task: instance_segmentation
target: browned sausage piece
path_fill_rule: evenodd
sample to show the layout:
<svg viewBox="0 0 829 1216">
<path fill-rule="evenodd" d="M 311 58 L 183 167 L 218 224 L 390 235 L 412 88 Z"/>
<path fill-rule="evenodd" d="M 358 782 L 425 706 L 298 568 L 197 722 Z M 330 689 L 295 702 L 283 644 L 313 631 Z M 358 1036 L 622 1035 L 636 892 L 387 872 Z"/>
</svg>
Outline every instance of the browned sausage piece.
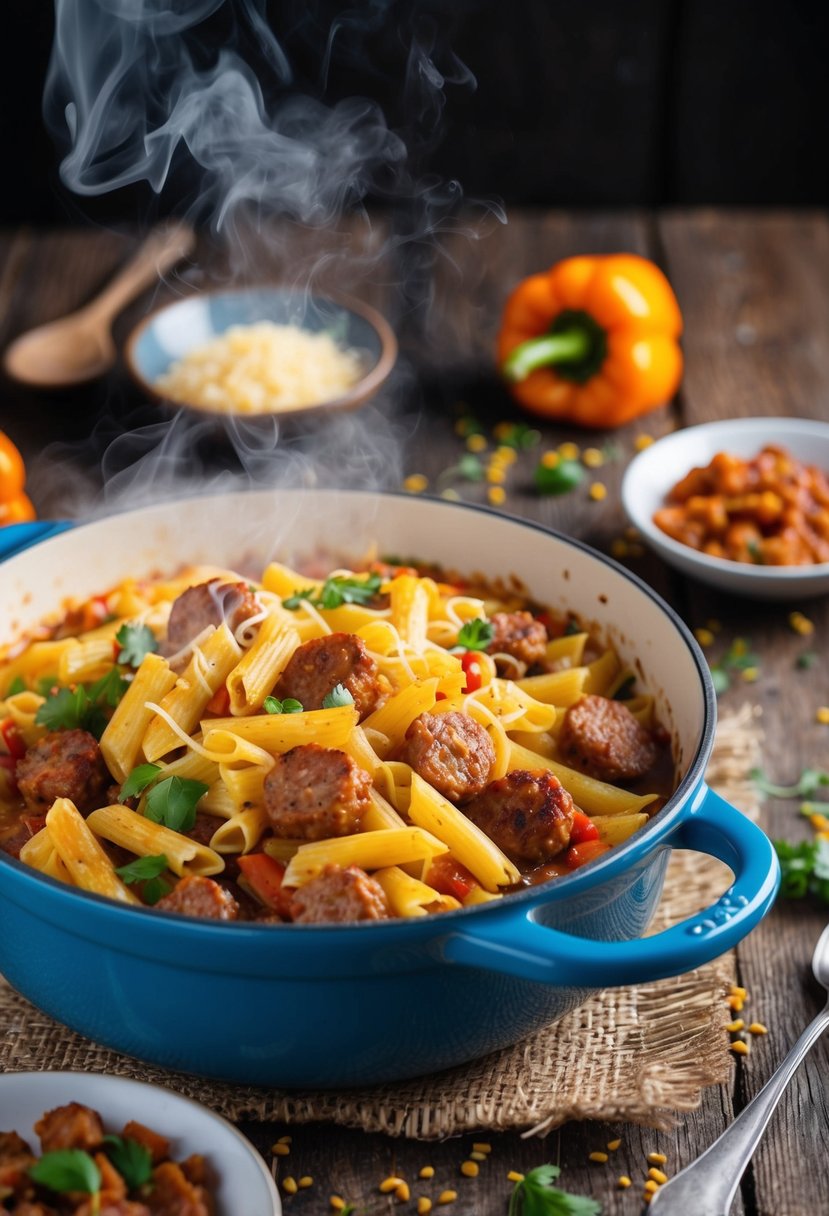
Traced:
<svg viewBox="0 0 829 1216">
<path fill-rule="evenodd" d="M 481 792 L 487 784 L 496 758 L 494 746 L 486 730 L 468 715 L 457 711 L 450 711 L 443 714 L 423 713 L 409 725 L 399 756 L 426 781 L 452 802 L 460 802 Z"/>
<path fill-rule="evenodd" d="M 296 698 L 307 711 L 322 708 L 323 699 L 340 683 L 351 693 L 361 719 L 368 715 L 375 707 L 380 691 L 377 677 L 378 673 L 374 660 L 368 655 L 364 642 L 356 635 L 340 632 L 306 642 L 294 652 L 274 691 L 274 695 L 280 699 Z"/>
<path fill-rule="evenodd" d="M 215 578 L 207 582 L 190 587 L 180 594 L 173 604 L 168 622 L 166 652 L 172 654 L 179 651 L 209 626 L 218 626 L 226 620 L 232 632 L 245 620 L 257 614 L 261 610 L 256 598 L 244 582 L 228 583 Z"/>
<path fill-rule="evenodd" d="M 16 766 L 16 778 L 19 790 L 31 812 L 35 813 L 47 811 L 57 797 L 68 797 L 83 814 L 101 805 L 101 798 L 111 780 L 96 740 L 90 733 L 77 729 L 50 733 L 27 750 Z"/>
<path fill-rule="evenodd" d="M 371 776 L 359 767 L 353 759 L 344 752 L 311 743 L 298 746 L 278 757 L 264 780 L 264 805 L 274 834 L 280 837 L 301 839 L 310 841 L 351 834 L 359 830 L 360 820 L 370 804 Z"/>
<path fill-rule="evenodd" d="M 385 894 L 380 884 L 355 864 L 344 868 L 336 865 L 328 865 L 322 873 L 298 889 L 292 903 L 291 912 L 296 923 L 348 922 L 384 919 L 390 915 Z"/>
<path fill-rule="evenodd" d="M 58 1216 L 57 1209 L 38 1202 L 31 1202 L 23 1200 L 12 1209 L 12 1216 Z"/>
<path fill-rule="evenodd" d="M 643 775 L 657 760 L 657 747 L 651 735 L 637 720 L 624 703 L 596 695 L 585 695 L 566 711 L 559 738 L 559 752 L 564 762 L 598 779 L 611 782 L 632 779 Z"/>
<path fill-rule="evenodd" d="M 463 812 L 509 857 L 518 864 L 527 863 L 538 864 L 551 860 L 569 844 L 574 808 L 572 797 L 549 770 L 530 771 L 515 770 L 489 784 L 483 793 L 464 805 Z"/>
<path fill-rule="evenodd" d="M 229 891 L 213 880 L 199 875 L 190 875 L 179 879 L 172 891 L 160 899 L 155 906 L 158 910 L 196 917 L 221 920 L 237 920 L 239 911 L 238 904 Z"/>
<path fill-rule="evenodd" d="M 545 625 L 526 610 L 507 613 L 495 613 L 490 620 L 494 631 L 492 640 L 487 649 L 489 654 L 507 653 L 529 666 L 542 661 L 545 657 L 548 637 Z"/>
<path fill-rule="evenodd" d="M 101 1145 L 104 1133 L 100 1115 L 90 1108 L 75 1102 L 70 1103 L 45 1113 L 34 1126 L 35 1134 L 39 1136 L 43 1152 L 70 1149 L 92 1150 Z"/>
<path fill-rule="evenodd" d="M 150 1213 L 154 1216 L 211 1216 L 214 1210 L 212 1202 L 203 1187 L 194 1184 L 189 1181 L 180 1165 L 174 1162 L 165 1162 L 154 1168 L 152 1176 L 152 1189 L 147 1197 Z"/>
</svg>

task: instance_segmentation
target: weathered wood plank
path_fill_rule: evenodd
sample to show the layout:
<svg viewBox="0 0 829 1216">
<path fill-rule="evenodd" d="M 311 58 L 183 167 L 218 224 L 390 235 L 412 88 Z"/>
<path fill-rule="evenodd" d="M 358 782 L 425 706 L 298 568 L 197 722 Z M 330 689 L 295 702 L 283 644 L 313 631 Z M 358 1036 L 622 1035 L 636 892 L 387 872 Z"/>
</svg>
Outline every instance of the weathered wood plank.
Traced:
<svg viewBox="0 0 829 1216">
<path fill-rule="evenodd" d="M 807 213 L 752 216 L 708 212 L 667 215 L 659 221 L 669 272 L 685 312 L 687 368 L 682 396 L 683 422 L 691 423 L 744 414 L 826 417 L 829 398 L 829 305 L 824 288 L 829 276 L 829 224 L 824 216 Z M 825 765 L 826 728 L 815 721 L 815 707 L 827 701 L 829 609 L 826 599 L 788 606 L 757 603 L 689 586 L 687 614 L 692 625 L 717 616 L 724 627 L 710 658 L 716 662 L 736 635 L 746 637 L 759 657 L 759 679 L 748 686 L 737 677 L 722 701 L 735 707 L 747 698 L 763 706 L 765 726 L 764 767 L 776 782 L 795 781 L 804 767 Z M 769 1026 L 770 1036 L 752 1041 L 752 1055 L 738 1067 L 736 1098 L 738 1107 L 756 1093 L 820 1003 L 808 970 L 811 951 L 827 917 L 825 908 L 780 905 L 738 949 L 740 980 L 750 991 L 749 1017 Z M 829 1179 L 821 1166 L 829 1139 L 825 1080 L 829 1051 L 824 1040 L 798 1072 L 757 1154 L 746 1184 L 746 1197 L 760 1216 L 798 1216 L 829 1209 Z M 762 823 L 772 837 L 807 839 L 811 832 L 794 801 L 767 800 Z M 804 638 L 787 626 L 787 612 L 802 607 L 814 625 L 814 634 Z M 805 651 L 815 652 L 815 665 L 807 671 L 797 667 L 797 658 Z"/>
</svg>

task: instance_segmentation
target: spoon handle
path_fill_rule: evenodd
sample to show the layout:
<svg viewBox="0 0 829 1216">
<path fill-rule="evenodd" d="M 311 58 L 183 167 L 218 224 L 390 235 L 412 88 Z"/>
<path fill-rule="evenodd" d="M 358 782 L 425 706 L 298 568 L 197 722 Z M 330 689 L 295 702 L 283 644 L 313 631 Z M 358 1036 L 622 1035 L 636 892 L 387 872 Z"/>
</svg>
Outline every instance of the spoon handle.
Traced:
<svg viewBox="0 0 829 1216">
<path fill-rule="evenodd" d="M 152 284 L 178 261 L 193 250 L 195 243 L 195 234 L 187 224 L 175 221 L 152 233 L 137 251 L 96 298 L 83 311 L 103 322 L 113 319 L 122 308 L 142 290 Z"/>
<path fill-rule="evenodd" d="M 649 1216 L 686 1216 L 693 1212 L 695 1216 L 727 1216 L 742 1175 L 788 1083 L 799 1065 L 814 1043 L 829 1025 L 829 1003 L 803 1032 L 766 1084 L 713 1144 L 692 1163 L 659 1188 L 649 1206 Z"/>
</svg>

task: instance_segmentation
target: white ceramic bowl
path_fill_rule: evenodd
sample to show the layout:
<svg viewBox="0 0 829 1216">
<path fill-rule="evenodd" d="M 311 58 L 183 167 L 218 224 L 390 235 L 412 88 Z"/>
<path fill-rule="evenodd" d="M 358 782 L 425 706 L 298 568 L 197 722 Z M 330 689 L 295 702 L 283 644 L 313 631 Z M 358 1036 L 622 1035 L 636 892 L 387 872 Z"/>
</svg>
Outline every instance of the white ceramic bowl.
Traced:
<svg viewBox="0 0 829 1216">
<path fill-rule="evenodd" d="M 677 431 L 655 442 L 632 460 L 623 479 L 621 492 L 624 509 L 631 523 L 639 530 L 647 543 L 668 563 L 688 576 L 726 591 L 765 600 L 794 600 L 829 593 L 829 562 L 808 566 L 770 566 L 754 565 L 708 556 L 672 539 L 652 522 L 655 511 L 664 505 L 669 489 L 694 467 L 707 465 L 716 453 L 724 451 L 743 457 L 753 457 L 767 442 L 783 446 L 797 459 L 829 471 L 829 424 L 811 420 L 788 418 L 743 418 L 705 424 Z"/>
<path fill-rule="evenodd" d="M 31 1128 L 44 1112 L 75 1100 L 100 1112 L 106 1131 L 119 1131 L 128 1120 L 136 1120 L 170 1138 L 174 1160 L 181 1160 L 196 1152 L 206 1157 L 219 1177 L 217 1216 L 241 1216 L 240 1203 L 243 1199 L 244 1216 L 280 1216 L 282 1209 L 276 1186 L 260 1154 L 230 1123 L 197 1103 L 161 1087 L 110 1075 L 63 1071 L 5 1073 L 0 1076 L 0 1130 L 15 1130 L 37 1151 L 39 1143 Z"/>
</svg>

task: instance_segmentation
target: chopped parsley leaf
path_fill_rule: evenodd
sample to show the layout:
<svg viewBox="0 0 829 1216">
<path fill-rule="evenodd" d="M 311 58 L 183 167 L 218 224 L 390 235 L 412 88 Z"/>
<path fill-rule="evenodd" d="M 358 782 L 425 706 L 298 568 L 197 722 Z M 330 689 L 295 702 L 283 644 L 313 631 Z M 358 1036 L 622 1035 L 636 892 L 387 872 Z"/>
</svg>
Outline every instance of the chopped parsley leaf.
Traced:
<svg viewBox="0 0 829 1216">
<path fill-rule="evenodd" d="M 139 857 L 114 871 L 128 884 L 143 882 L 142 897 L 147 904 L 153 905 L 170 890 L 169 884 L 159 877 L 168 867 L 168 860 L 165 854 L 156 855 Z M 118 1167 L 120 1173 L 125 1173 Z"/>
<path fill-rule="evenodd" d="M 122 786 L 119 794 L 118 801 L 123 803 L 129 798 L 140 794 L 155 781 L 158 775 L 162 771 L 161 766 L 151 763 L 145 763 L 138 766 L 131 771 Z"/>
<path fill-rule="evenodd" d="M 362 605 L 370 604 L 381 588 L 383 578 L 378 574 L 370 574 L 364 577 L 333 576 L 327 579 L 318 592 L 312 588 L 295 591 L 293 595 L 283 600 L 283 607 L 292 610 L 299 608 L 302 602 L 306 601 L 313 606 L 328 610 L 337 608 L 347 603 Z"/>
<path fill-rule="evenodd" d="M 196 805 L 209 788 L 206 783 L 174 776 L 158 782 L 150 791 L 146 799 L 145 814 L 151 821 L 162 824 L 172 830 L 185 833 L 193 827 L 196 817 Z"/>
<path fill-rule="evenodd" d="M 327 709 L 354 705 L 354 699 L 350 691 L 341 684 L 337 684 L 329 693 L 324 696 L 322 703 L 322 707 Z"/>
<path fill-rule="evenodd" d="M 93 1158 L 87 1152 L 76 1149 L 62 1149 L 44 1153 L 28 1170 L 29 1177 L 37 1183 L 59 1193 L 75 1191 L 93 1195 L 99 1191 L 101 1186 L 101 1173 Z"/>
<path fill-rule="evenodd" d="M 118 655 L 118 662 L 137 668 L 148 654 L 158 651 L 158 643 L 151 629 L 145 624 L 128 624 L 121 625 L 114 638 L 121 648 Z"/>
<path fill-rule="evenodd" d="M 552 1185 L 560 1173 L 560 1168 L 554 1165 L 543 1165 L 527 1172 L 523 1179 L 516 1183 L 509 1203 L 508 1216 L 600 1216 L 601 1206 L 594 1200 L 560 1190 Z"/>
<path fill-rule="evenodd" d="M 151 1179 L 153 1165 L 151 1152 L 146 1146 L 131 1138 L 108 1134 L 103 1141 L 107 1155 L 127 1185 L 128 1190 L 133 1190 L 142 1186 Z"/>
<path fill-rule="evenodd" d="M 457 646 L 452 648 L 453 650 L 478 651 L 485 651 L 493 640 L 494 630 L 492 623 L 481 618 L 475 618 L 465 622 L 458 633 Z"/>
<path fill-rule="evenodd" d="M 280 700 L 273 696 L 267 696 L 263 703 L 263 707 L 268 714 L 290 714 L 304 712 L 304 708 L 300 701 L 293 698 L 287 698 Z"/>
</svg>

